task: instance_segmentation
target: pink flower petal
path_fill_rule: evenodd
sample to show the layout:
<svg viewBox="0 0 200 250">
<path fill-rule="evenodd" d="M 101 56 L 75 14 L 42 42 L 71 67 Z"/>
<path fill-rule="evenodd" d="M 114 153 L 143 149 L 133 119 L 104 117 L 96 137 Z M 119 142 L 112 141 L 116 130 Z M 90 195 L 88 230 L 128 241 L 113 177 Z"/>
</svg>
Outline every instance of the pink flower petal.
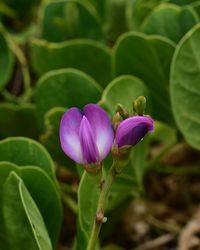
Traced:
<svg viewBox="0 0 200 250">
<path fill-rule="evenodd" d="M 88 164 L 95 163 L 100 161 L 99 156 L 99 154 L 97 146 L 95 143 L 93 130 L 89 122 L 85 116 L 83 116 L 80 126 L 79 132 L 79 136 L 81 144 L 83 158 L 85 162 L 83 163 Z"/>
<path fill-rule="evenodd" d="M 116 131 L 116 143 L 118 147 L 121 147 L 127 145 L 134 145 L 138 143 L 146 134 L 148 132 L 153 130 L 153 121 L 151 118 L 143 116 L 133 116 L 121 122 L 118 127 Z"/>
<path fill-rule="evenodd" d="M 60 139 L 62 150 L 73 160 L 80 164 L 83 164 L 83 159 L 81 145 L 79 135 L 79 130 L 81 122 L 83 116 L 81 112 L 78 108 L 72 108 L 65 112 L 61 120 L 60 127 Z"/>
<path fill-rule="evenodd" d="M 114 137 L 114 133 L 113 131 L 111 122 L 107 114 L 102 108 L 95 104 L 89 104 L 84 107 L 84 113 L 90 124 L 94 133 L 94 138 L 99 152 L 100 158 L 100 160 L 102 160 L 106 157 L 110 150 L 113 143 Z"/>
</svg>

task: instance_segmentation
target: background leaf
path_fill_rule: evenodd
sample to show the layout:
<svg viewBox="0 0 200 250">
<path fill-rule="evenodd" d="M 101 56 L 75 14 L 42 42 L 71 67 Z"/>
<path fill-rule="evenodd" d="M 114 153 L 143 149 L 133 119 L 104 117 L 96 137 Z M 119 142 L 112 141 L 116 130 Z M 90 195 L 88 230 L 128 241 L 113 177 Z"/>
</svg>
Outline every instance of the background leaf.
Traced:
<svg viewBox="0 0 200 250">
<path fill-rule="evenodd" d="M 155 119 L 166 122 L 166 123 L 173 124 L 173 119 L 171 111 L 171 106 L 169 98 L 169 71 L 170 65 L 174 50 L 174 45 L 168 40 L 158 36 L 146 36 L 139 33 L 132 32 L 124 34 L 119 38 L 114 48 L 113 53 L 113 64 L 115 75 L 131 74 L 142 79 L 145 84 L 148 88 L 152 102 L 152 115 Z"/>
<path fill-rule="evenodd" d="M 33 138 L 38 138 L 39 132 L 37 126 L 37 124 L 35 112 L 35 106 L 30 104 L 17 105 L 9 103 L 4 103 L 0 104 L 0 117 L 4 117 L 1 119 L 0 126 L 0 137 L 1 139 L 6 137 L 13 136 L 27 136 Z"/>
<path fill-rule="evenodd" d="M 158 5 L 163 2 L 167 2 L 167 0 L 147 0 L 149 1 L 143 0 L 129 0 L 131 1 L 127 1 L 126 10 L 126 14 L 127 24 L 129 28 L 129 30 L 139 30 L 141 25 L 150 12 Z"/>
<path fill-rule="evenodd" d="M 2 195 L 3 185 L 11 172 L 14 171 L 22 179 L 35 202 L 42 215 L 50 237 L 53 246 L 55 247 L 57 243 L 60 231 L 61 223 L 61 209 L 60 198 L 58 193 L 53 182 L 43 170 L 36 166 L 30 166 L 32 167 L 27 166 L 19 167 L 13 163 L 7 162 L 0 162 L 0 204 L 2 204 Z M 0 244 L 0 249 L 5 243 L 2 238 L 6 233 L 3 228 L 2 219 L 0 219 L 0 232 L 1 230 L 0 239 L 1 237 Z M 9 239 L 6 235 L 4 238 Z M 52 218 L 52 214 L 54 215 Z M 1 205 L 0 210 L 1 212 Z"/>
<path fill-rule="evenodd" d="M 171 68 L 171 94 L 172 106 L 174 115 L 177 125 L 187 141 L 190 144 L 195 148 L 200 149 L 200 136 L 199 132 L 200 128 L 200 88 L 199 82 L 200 72 L 200 47 L 199 43 L 200 35 L 200 25 L 196 25 L 192 30 L 188 32 L 178 45 L 175 52 Z"/>
<path fill-rule="evenodd" d="M 170 0 L 169 2 L 179 5 L 183 6 L 181 5 L 188 5 L 196 2 L 199 0 Z"/>
<path fill-rule="evenodd" d="M 99 83 L 103 86 L 106 86 L 111 79 L 111 58 L 109 50 L 105 47 L 99 43 L 90 40 L 86 40 L 82 39 L 69 41 L 57 44 L 53 43 L 49 43 L 43 40 L 39 40 L 33 39 L 31 43 L 31 59 L 34 70 L 40 75 L 45 73 L 51 70 L 63 68 L 75 68 L 83 71 L 88 74 L 92 77 Z"/>
<path fill-rule="evenodd" d="M 199 20 L 197 15 L 193 9 L 188 7 L 186 8 L 182 8 L 178 6 L 170 4 L 161 4 L 154 9 L 145 20 L 142 26 L 142 31 L 147 34 L 154 34 L 161 35 L 170 39 L 175 42 L 178 42 L 185 34 L 188 31 L 196 24 L 197 24 Z"/>
<path fill-rule="evenodd" d="M 51 109 L 46 113 L 45 118 L 45 133 L 41 135 L 40 140 L 41 142 L 49 152 L 54 160 L 60 164 L 74 171 L 76 170 L 76 167 L 74 162 L 68 157 L 64 153 L 61 149 L 60 145 L 59 134 L 60 121 L 62 116 L 66 110 L 66 109 L 57 107 L 59 108 L 55 108 Z"/>
<path fill-rule="evenodd" d="M 25 186 L 23 182 L 17 174 L 13 172 L 11 172 L 3 186 L 3 212 L 6 231 L 9 238 L 9 248 L 19 250 L 27 249 L 34 250 L 51 250 L 52 248 L 50 240 L 44 223 L 41 215 L 36 205 Z"/>
<path fill-rule="evenodd" d="M 129 112 L 131 115 L 133 112 L 133 108 L 132 104 L 135 99 L 139 96 L 144 95 L 147 99 L 147 105 L 149 106 L 148 90 L 144 84 L 140 79 L 133 76 L 120 76 L 116 78 L 105 88 L 103 92 L 102 97 L 99 103 L 101 105 L 113 115 L 114 115 L 116 106 L 119 103 L 123 105 Z"/>
<path fill-rule="evenodd" d="M 9 48 L 6 40 L 2 32 L 0 30 L 0 90 L 7 84 L 11 77 L 14 65 L 14 56 L 12 52 Z"/>
<path fill-rule="evenodd" d="M 12 137 L 0 141 L 0 161 L 8 161 L 17 164 L 18 166 L 22 166 L 33 165 L 37 166 L 44 170 L 50 177 L 54 179 L 55 178 L 54 173 L 54 169 L 53 162 L 50 156 L 43 146 L 39 143 L 31 139 L 23 137 Z"/>
<path fill-rule="evenodd" d="M 82 72 L 74 69 L 65 69 L 61 70 L 58 70 L 50 72 L 45 75 L 38 81 L 36 91 L 35 89 L 34 99 L 36 104 L 38 121 L 40 129 L 43 125 L 43 117 L 46 112 L 50 109 L 54 107 L 71 107 L 75 106 L 81 108 L 88 103 L 96 103 L 100 98 L 102 90 L 100 86 L 89 76 Z"/>
<path fill-rule="evenodd" d="M 93 7 L 88 2 L 84 4 L 84 1 L 72 0 L 58 0 L 60 1 L 49 2 L 44 8 L 42 16 L 43 16 L 42 23 L 42 37 L 48 41 L 55 42 L 60 42 L 64 41 L 68 39 L 83 38 L 89 38 L 98 40 L 102 39 L 102 32 L 100 22 L 98 15 Z"/>
</svg>

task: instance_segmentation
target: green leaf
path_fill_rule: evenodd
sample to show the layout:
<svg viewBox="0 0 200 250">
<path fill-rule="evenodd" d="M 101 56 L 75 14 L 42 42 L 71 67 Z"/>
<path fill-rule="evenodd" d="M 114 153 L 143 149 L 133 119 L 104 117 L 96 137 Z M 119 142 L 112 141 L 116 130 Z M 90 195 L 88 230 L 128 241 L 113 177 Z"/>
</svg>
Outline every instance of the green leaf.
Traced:
<svg viewBox="0 0 200 250">
<path fill-rule="evenodd" d="M 31 59 L 34 70 L 40 75 L 41 75 L 51 70 L 63 68 L 75 68 L 83 71 L 91 76 L 104 87 L 111 79 L 111 58 L 109 50 L 101 44 L 90 40 L 86 40 L 82 39 L 69 41 L 57 44 L 55 43 L 49 43 L 43 40 L 38 40 L 34 39 L 31 43 Z"/>
<path fill-rule="evenodd" d="M 15 172 L 11 172 L 3 186 L 3 198 L 2 202 L 4 219 L 6 232 L 7 236 L 9 239 L 9 249 L 22 250 L 28 249 L 33 250 L 52 250 L 51 243 L 42 217 L 34 201 L 30 195 L 22 180 Z"/>
<path fill-rule="evenodd" d="M 200 19 L 200 1 L 198 0 L 199 1 L 195 2 L 191 5 L 194 10 L 197 14 Z"/>
<path fill-rule="evenodd" d="M 2 16 L 2 20 L 3 24 L 9 28 L 11 28 L 13 33 L 13 29 L 17 30 L 15 31 L 19 31 L 21 30 L 30 23 L 31 20 L 34 16 L 36 9 L 41 1 L 42 0 L 16 0 L 18 1 L 12 0 L 1 0 L 2 3 L 3 1 L 4 9 L 4 14 L 6 14 Z M 6 5 L 6 10 L 5 8 Z"/>
<path fill-rule="evenodd" d="M 111 211 L 121 204 L 127 197 L 134 196 L 138 196 L 142 194 L 144 190 L 144 182 L 143 184 L 145 174 L 146 172 L 146 165 L 147 157 L 149 146 L 149 136 L 147 135 L 142 141 L 135 146 L 134 147 L 131 152 L 130 157 L 128 164 L 124 168 L 121 174 L 117 176 L 116 177 L 111 188 L 110 197 L 109 199 L 108 210 Z"/>
<path fill-rule="evenodd" d="M 88 242 L 92 226 L 95 219 L 97 206 L 98 199 L 100 194 L 100 190 L 98 186 L 91 177 L 85 171 L 82 176 L 81 181 L 79 185 L 78 196 L 78 212 L 79 210 L 78 219 L 78 226 L 76 246 L 76 250 L 80 250 L 88 248 L 87 247 Z"/>
<path fill-rule="evenodd" d="M 60 164 L 74 171 L 76 171 L 76 167 L 74 162 L 67 157 L 61 149 L 59 137 L 59 129 L 61 118 L 64 113 L 67 109 L 56 107 L 58 108 L 53 108 L 48 111 L 45 116 L 45 133 L 41 135 L 40 140 L 41 142 L 49 152 L 54 160 Z"/>
<path fill-rule="evenodd" d="M 120 35 L 125 32 L 127 31 L 127 27 L 125 15 L 125 9 L 127 2 L 126 0 L 110 0 L 105 3 L 106 10 L 105 33 L 106 31 L 107 40 L 112 44 L 114 43 L 119 36 Z"/>
<path fill-rule="evenodd" d="M 42 37 L 48 41 L 53 42 L 60 42 L 64 41 L 68 39 L 83 38 L 89 38 L 98 40 L 102 39 L 102 32 L 100 22 L 98 15 L 92 5 L 88 3 L 87 4 L 82 1 L 74 0 L 58 0 L 60 1 L 49 2 L 44 8 L 42 15 L 43 19 L 42 20 Z"/>
<path fill-rule="evenodd" d="M 200 25 L 198 25 L 188 32 L 180 42 L 177 47 L 173 59 L 171 69 L 171 94 L 172 106 L 174 115 L 177 125 L 188 143 L 195 148 L 200 149 L 200 111 L 200 87 L 199 83 L 200 73 L 200 46 L 199 42 L 200 36 Z"/>
<path fill-rule="evenodd" d="M 134 32 L 130 32 L 123 35 L 119 38 L 114 48 L 113 53 L 113 63 L 115 75 L 131 74 L 142 79 L 145 84 L 148 88 L 152 102 L 151 101 L 152 107 L 153 117 L 158 120 L 163 121 L 170 124 L 173 124 L 173 119 L 171 110 L 171 106 L 169 98 L 169 71 L 170 65 L 174 50 L 174 46 L 168 39 L 158 36 L 146 36 L 139 33 Z"/>
<path fill-rule="evenodd" d="M 106 0 L 85 0 L 85 3 L 88 3 L 88 1 L 94 6 L 98 14 L 103 18 L 104 18 L 105 14 L 105 6 Z"/>
<path fill-rule="evenodd" d="M 168 0 L 129 0 L 131 1 L 127 1 L 126 10 L 126 14 L 127 24 L 130 30 L 139 30 L 141 25 L 150 12 L 158 5 L 163 2 L 167 2 Z"/>
<path fill-rule="evenodd" d="M 0 30 L 0 90 L 7 84 L 11 77 L 14 65 L 14 55 L 10 49 L 9 48 L 6 40 L 3 34 Z"/>
<path fill-rule="evenodd" d="M 33 138 L 37 138 L 39 134 L 38 127 L 37 129 L 37 124 L 35 112 L 35 106 L 34 106 L 30 104 L 24 104 L 19 106 L 14 104 L 8 103 L 4 103 L 0 104 L 0 117 L 3 117 L 0 122 L 0 137 L 1 139 L 6 137 L 13 136 L 27 136 Z"/>
<path fill-rule="evenodd" d="M 188 5 L 196 2 L 199 0 L 170 0 L 169 2 L 179 5 L 183 6 L 181 5 Z"/>
<path fill-rule="evenodd" d="M 57 107 L 70 107 L 75 106 L 81 108 L 88 103 L 96 103 L 100 98 L 102 90 L 100 86 L 89 76 L 82 72 L 74 69 L 64 69 L 52 71 L 46 74 L 38 81 L 37 86 L 34 97 L 36 105 L 37 110 L 37 114 L 39 122 L 39 127 L 42 128 L 43 124 L 44 114 L 52 108 Z"/>
<path fill-rule="evenodd" d="M 122 104 L 129 112 L 131 115 L 133 112 L 133 108 L 132 104 L 135 99 L 139 96 L 143 95 L 143 96 L 147 97 L 147 103 L 149 104 L 148 94 L 148 90 L 144 84 L 140 79 L 133 76 L 120 76 L 116 78 L 104 89 L 102 96 L 102 98 L 99 103 L 100 104 L 113 115 L 115 111 L 115 108 L 118 103 Z"/>
<path fill-rule="evenodd" d="M 13 171 L 18 174 L 25 184 L 33 199 L 38 207 L 43 218 L 49 234 L 53 246 L 56 247 L 60 231 L 61 223 L 61 209 L 60 198 L 54 184 L 47 174 L 41 169 L 35 166 L 30 166 L 32 167 L 26 166 L 20 167 L 12 163 L 8 162 L 0 162 L 0 204 L 2 204 L 2 197 L 3 185 L 10 173 Z M 4 234 L 3 235 L 4 230 L 3 227 L 2 220 L 0 217 L 0 249 L 4 243 L 1 238 Z M 5 234 L 5 238 L 7 238 Z"/>
<path fill-rule="evenodd" d="M 161 4 L 150 13 L 150 14 L 145 20 L 143 24 L 141 29 L 144 33 L 149 34 L 156 34 L 161 35 L 170 39 L 175 42 L 178 42 L 185 34 L 188 31 L 196 24 L 199 22 L 198 17 L 194 10 L 190 7 L 184 8 L 171 4 Z"/>
<path fill-rule="evenodd" d="M 12 137 L 0 141 L 0 161 L 8 161 L 16 164 L 20 166 L 24 166 L 31 165 L 37 166 L 44 170 L 50 177 L 54 179 L 54 177 L 55 179 L 53 167 L 54 168 L 53 162 L 50 156 L 44 147 L 39 143 L 31 139 L 23 137 Z"/>
</svg>

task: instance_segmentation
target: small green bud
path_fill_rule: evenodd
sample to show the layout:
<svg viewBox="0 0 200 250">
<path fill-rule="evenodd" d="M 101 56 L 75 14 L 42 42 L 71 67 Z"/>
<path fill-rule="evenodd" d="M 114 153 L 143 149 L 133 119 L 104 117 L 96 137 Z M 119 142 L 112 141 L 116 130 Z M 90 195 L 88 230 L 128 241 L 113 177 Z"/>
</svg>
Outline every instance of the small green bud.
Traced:
<svg viewBox="0 0 200 250">
<path fill-rule="evenodd" d="M 120 124 L 123 120 L 123 119 L 119 112 L 117 112 L 113 117 L 112 122 L 114 130 L 116 130 L 117 126 L 118 128 L 119 122 Z"/>
<path fill-rule="evenodd" d="M 127 119 L 129 117 L 129 113 L 128 112 L 124 107 L 122 104 L 117 104 L 116 108 L 116 112 L 120 112 L 119 113 L 123 119 Z"/>
<path fill-rule="evenodd" d="M 137 115 L 141 116 L 145 113 L 146 105 L 146 98 L 144 96 L 140 96 L 134 101 L 133 106 L 134 111 L 138 114 Z"/>
</svg>

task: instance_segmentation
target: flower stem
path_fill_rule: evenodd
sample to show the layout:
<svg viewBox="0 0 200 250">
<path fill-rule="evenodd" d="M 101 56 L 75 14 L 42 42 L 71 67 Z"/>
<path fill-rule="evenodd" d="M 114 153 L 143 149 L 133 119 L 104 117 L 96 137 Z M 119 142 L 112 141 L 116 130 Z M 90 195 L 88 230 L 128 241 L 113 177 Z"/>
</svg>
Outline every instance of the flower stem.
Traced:
<svg viewBox="0 0 200 250">
<path fill-rule="evenodd" d="M 113 163 L 113 164 L 109 171 L 106 179 L 104 183 L 103 181 L 101 187 L 101 192 L 99 198 L 96 215 L 92 228 L 87 248 L 87 250 L 95 250 L 95 248 L 98 238 L 102 224 L 105 220 L 104 214 L 107 202 L 109 191 L 115 177 L 117 173 L 115 163 Z"/>
</svg>

